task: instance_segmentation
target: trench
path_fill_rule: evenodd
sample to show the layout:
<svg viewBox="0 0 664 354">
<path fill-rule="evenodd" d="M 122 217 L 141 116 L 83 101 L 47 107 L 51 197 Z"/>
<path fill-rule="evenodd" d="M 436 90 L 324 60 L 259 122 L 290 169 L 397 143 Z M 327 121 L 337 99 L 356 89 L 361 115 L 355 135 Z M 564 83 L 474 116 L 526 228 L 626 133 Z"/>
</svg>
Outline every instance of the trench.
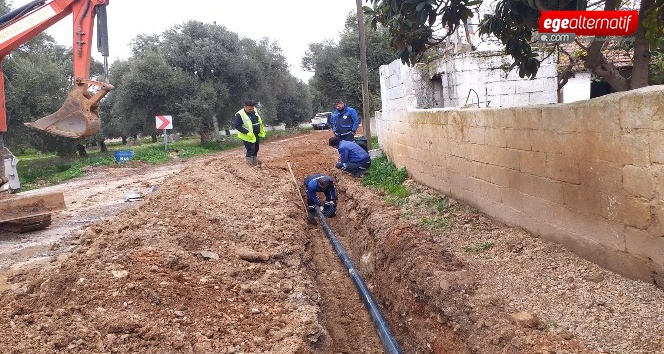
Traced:
<svg viewBox="0 0 664 354">
<path fill-rule="evenodd" d="M 288 153 L 297 181 L 301 182 L 310 173 L 319 172 L 333 176 L 337 187 L 339 208 L 336 217 L 328 221 L 375 300 L 402 353 L 471 353 L 463 339 L 449 323 L 450 316 L 457 318 L 466 318 L 460 303 L 442 298 L 432 298 L 446 295 L 437 290 L 431 291 L 422 289 L 441 289 L 433 281 L 442 275 L 438 273 L 455 274 L 462 270 L 462 266 L 449 251 L 433 242 L 429 234 L 401 223 L 397 211 L 379 197 L 360 185 L 358 180 L 332 169 L 334 156 L 326 151 L 298 147 Z M 310 238 L 307 247 L 310 257 L 307 267 L 315 280 L 320 296 L 320 320 L 328 334 L 319 349 L 325 353 L 386 353 L 373 322 L 346 269 L 335 252 L 320 224 L 308 227 Z M 431 303 L 441 301 L 451 308 L 454 314 L 444 312 Z M 292 202 L 301 204 L 300 197 L 293 193 Z M 301 185 L 299 193 L 305 193 Z M 433 255 L 433 261 L 425 260 Z"/>
</svg>

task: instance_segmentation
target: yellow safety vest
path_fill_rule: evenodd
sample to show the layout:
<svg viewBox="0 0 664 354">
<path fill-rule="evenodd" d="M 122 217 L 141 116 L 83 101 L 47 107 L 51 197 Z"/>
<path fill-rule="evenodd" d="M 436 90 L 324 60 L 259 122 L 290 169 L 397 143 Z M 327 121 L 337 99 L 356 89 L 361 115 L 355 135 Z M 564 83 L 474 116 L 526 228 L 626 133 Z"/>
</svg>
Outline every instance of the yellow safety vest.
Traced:
<svg viewBox="0 0 664 354">
<path fill-rule="evenodd" d="M 239 114 L 242 119 L 243 123 L 243 127 L 249 131 L 246 134 L 238 131 L 238 137 L 242 140 L 249 142 L 256 142 L 256 137 L 253 132 L 253 128 L 251 120 L 247 114 L 244 110 L 245 109 L 241 109 L 235 114 Z M 258 112 L 254 112 L 257 116 L 260 129 L 258 136 L 262 138 L 266 136 L 266 132 L 264 128 L 262 120 Z"/>
</svg>

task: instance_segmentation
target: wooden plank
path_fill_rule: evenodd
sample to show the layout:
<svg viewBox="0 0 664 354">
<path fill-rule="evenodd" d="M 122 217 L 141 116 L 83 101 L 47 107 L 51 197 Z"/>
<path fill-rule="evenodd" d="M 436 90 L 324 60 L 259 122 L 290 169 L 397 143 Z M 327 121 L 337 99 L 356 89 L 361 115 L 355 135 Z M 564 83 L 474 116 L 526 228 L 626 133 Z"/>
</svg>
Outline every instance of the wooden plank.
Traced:
<svg viewBox="0 0 664 354">
<path fill-rule="evenodd" d="M 25 196 L 19 195 L 11 195 L 4 197 L 0 197 L 0 222 L 4 222 L 23 219 L 41 215 L 47 213 L 65 209 L 64 196 L 62 192 L 52 192 Z"/>
</svg>

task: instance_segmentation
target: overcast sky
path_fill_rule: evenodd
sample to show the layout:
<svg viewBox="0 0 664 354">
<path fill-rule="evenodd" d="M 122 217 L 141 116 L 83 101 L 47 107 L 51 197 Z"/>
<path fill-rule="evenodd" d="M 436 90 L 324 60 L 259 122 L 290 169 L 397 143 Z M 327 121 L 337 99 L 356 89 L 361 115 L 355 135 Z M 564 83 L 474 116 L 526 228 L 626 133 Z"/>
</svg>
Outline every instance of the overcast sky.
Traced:
<svg viewBox="0 0 664 354">
<path fill-rule="evenodd" d="M 300 63 L 309 43 L 320 42 L 326 39 L 337 41 L 348 12 L 356 12 L 356 0 L 240 0 L 189 0 L 183 1 L 167 0 L 110 0 L 107 8 L 110 54 L 109 59 L 111 63 L 117 58 L 125 59 L 130 56 L 129 42 L 139 34 L 159 34 L 168 28 L 189 20 L 195 20 L 207 23 L 215 22 L 240 35 L 257 41 L 266 36 L 279 44 L 289 63 L 291 73 L 306 82 L 313 74 L 300 70 Z M 72 21 L 70 15 L 46 31 L 63 45 L 72 46 L 71 36 Z M 12 8 L 15 8 L 29 2 L 28 0 L 14 0 Z M 102 57 L 97 54 L 96 45 L 93 49 L 93 55 L 98 61 Z"/>
</svg>

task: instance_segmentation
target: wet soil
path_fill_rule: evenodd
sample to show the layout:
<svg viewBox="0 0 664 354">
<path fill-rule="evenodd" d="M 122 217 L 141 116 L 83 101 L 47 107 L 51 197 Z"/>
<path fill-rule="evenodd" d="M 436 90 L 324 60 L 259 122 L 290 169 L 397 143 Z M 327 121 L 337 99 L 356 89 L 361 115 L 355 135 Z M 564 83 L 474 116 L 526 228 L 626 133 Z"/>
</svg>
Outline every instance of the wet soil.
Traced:
<svg viewBox="0 0 664 354">
<path fill-rule="evenodd" d="M 549 330 L 530 312 L 515 313 L 506 306 L 505 294 L 483 284 L 478 271 L 448 237 L 404 219 L 402 210 L 384 200 L 379 193 L 361 186 L 359 180 L 334 169 L 337 151 L 325 145 L 330 132 L 316 132 L 261 145 L 261 166 L 248 166 L 240 149 L 159 167 L 129 166 L 91 170 L 89 176 L 55 188 L 64 189 L 68 210 L 56 216 L 50 229 L 23 235 L 2 235 L 0 251 L 0 324 L 0 353 L 384 353 L 372 322 L 352 282 L 320 227 L 305 222 L 302 180 L 311 172 L 327 173 L 334 177 L 339 193 L 338 217 L 328 220 L 377 301 L 403 353 L 602 353 L 588 348 L 572 334 Z M 474 232 L 501 227 L 470 213 L 477 226 Z M 127 191 L 144 194 L 142 201 L 124 202 Z M 294 184 L 287 165 L 291 165 L 298 185 Z"/>
</svg>

